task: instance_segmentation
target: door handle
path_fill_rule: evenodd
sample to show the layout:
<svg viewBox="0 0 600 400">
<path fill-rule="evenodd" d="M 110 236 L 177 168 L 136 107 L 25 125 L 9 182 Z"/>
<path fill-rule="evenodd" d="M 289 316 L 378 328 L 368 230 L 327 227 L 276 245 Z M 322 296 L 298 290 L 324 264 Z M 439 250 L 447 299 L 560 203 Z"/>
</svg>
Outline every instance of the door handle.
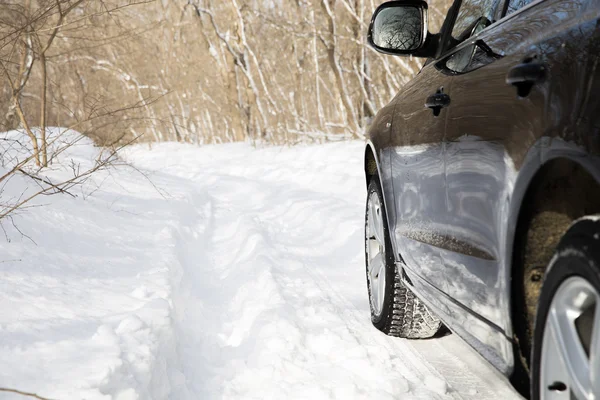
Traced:
<svg viewBox="0 0 600 400">
<path fill-rule="evenodd" d="M 516 87 L 519 97 L 526 97 L 532 89 L 533 85 L 544 80 L 546 76 L 547 69 L 545 64 L 533 62 L 525 62 L 510 68 L 506 77 L 506 83 Z"/>
<path fill-rule="evenodd" d="M 442 108 L 448 107 L 451 102 L 450 96 L 444 93 L 441 87 L 435 94 L 430 96 L 426 99 L 425 106 L 433 110 L 434 116 L 438 116 L 440 113 Z"/>
</svg>

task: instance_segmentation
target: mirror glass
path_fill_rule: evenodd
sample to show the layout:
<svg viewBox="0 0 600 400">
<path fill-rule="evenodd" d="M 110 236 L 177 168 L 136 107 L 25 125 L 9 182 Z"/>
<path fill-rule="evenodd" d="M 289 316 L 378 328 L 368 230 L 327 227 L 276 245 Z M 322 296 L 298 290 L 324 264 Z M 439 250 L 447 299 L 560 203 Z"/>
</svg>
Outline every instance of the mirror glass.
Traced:
<svg viewBox="0 0 600 400">
<path fill-rule="evenodd" d="M 423 30 L 421 12 L 420 8 L 413 6 L 396 6 L 382 9 L 377 15 L 373 25 L 372 38 L 374 44 L 379 47 L 388 50 L 410 51 L 418 49 L 421 45 Z"/>
</svg>

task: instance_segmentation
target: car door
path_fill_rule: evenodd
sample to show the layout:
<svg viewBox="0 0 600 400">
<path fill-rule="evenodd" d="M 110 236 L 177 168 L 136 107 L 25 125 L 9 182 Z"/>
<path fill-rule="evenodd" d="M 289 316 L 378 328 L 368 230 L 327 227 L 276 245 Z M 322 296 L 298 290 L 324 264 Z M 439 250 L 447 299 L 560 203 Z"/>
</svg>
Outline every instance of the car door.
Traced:
<svg viewBox="0 0 600 400">
<path fill-rule="evenodd" d="M 513 188 L 517 174 L 528 157 L 540 158 L 540 137 L 550 134 L 549 127 L 557 125 L 551 121 L 573 111 L 554 107 L 552 103 L 553 93 L 561 90 L 566 97 L 569 89 L 551 84 L 562 74 L 577 76 L 578 63 L 568 59 L 566 43 L 573 43 L 576 27 L 571 26 L 577 15 L 583 13 L 586 2 L 552 0 L 540 1 L 527 5 L 531 1 L 513 0 L 506 5 L 510 14 L 491 26 L 485 27 L 458 46 L 454 52 L 437 64 L 438 68 L 454 75 L 452 83 L 452 107 L 448 113 L 445 148 L 448 212 L 446 222 L 451 229 L 455 242 L 453 250 L 441 252 L 447 271 L 455 278 L 449 283 L 448 292 L 454 299 L 502 330 L 506 330 L 509 308 L 506 297 L 505 261 L 507 229 L 513 229 L 507 223 Z"/>
<path fill-rule="evenodd" d="M 391 140 L 392 146 L 390 160 L 394 195 L 395 221 L 393 232 L 397 251 L 397 258 L 403 261 L 408 268 L 407 274 L 415 279 L 415 274 L 441 290 L 445 290 L 446 282 L 440 274 L 443 264 L 436 246 L 440 216 L 447 212 L 446 202 L 443 145 L 445 122 L 449 100 L 448 94 L 451 77 L 435 68 L 432 63 L 424 67 L 416 77 L 405 86 L 396 98 Z M 419 285 L 421 281 L 416 281 L 414 285 Z"/>
</svg>

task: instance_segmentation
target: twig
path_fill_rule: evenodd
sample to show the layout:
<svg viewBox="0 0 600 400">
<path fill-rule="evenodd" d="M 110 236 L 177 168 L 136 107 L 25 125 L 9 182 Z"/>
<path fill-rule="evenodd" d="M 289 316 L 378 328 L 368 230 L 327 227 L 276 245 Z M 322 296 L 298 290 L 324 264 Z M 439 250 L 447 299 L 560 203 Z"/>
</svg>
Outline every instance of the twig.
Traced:
<svg viewBox="0 0 600 400">
<path fill-rule="evenodd" d="M 43 397 L 40 396 L 34 393 L 30 393 L 21 391 L 14 389 L 4 388 L 0 388 L 0 392 L 4 392 L 15 393 L 21 395 L 35 398 L 41 400 L 51 400 L 51 399 Z"/>
<path fill-rule="evenodd" d="M 70 195 L 71 197 L 75 198 L 78 197 L 71 193 L 66 190 L 59 187 L 48 180 L 43 178 L 38 177 L 29 173 L 23 169 L 19 168 L 18 171 L 27 176 L 30 178 L 43 183 L 50 186 L 58 191 L 58 192 Z"/>
</svg>

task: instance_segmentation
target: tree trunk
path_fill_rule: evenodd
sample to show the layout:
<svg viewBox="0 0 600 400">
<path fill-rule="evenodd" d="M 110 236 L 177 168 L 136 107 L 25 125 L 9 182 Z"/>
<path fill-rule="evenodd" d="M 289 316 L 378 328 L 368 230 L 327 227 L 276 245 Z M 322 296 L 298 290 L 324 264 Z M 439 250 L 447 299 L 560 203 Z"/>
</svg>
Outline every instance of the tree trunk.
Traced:
<svg viewBox="0 0 600 400">
<path fill-rule="evenodd" d="M 44 51 L 40 55 L 41 76 L 42 80 L 41 96 L 40 109 L 40 120 L 41 142 L 41 167 L 48 167 L 47 148 L 46 129 L 47 95 L 47 66 L 46 57 Z"/>
<path fill-rule="evenodd" d="M 330 66 L 334 74 L 337 88 L 346 113 L 347 122 L 350 127 L 351 132 L 356 138 L 363 138 L 357 118 L 355 109 L 348 95 L 346 86 L 344 80 L 341 65 L 337 53 L 337 31 L 334 11 L 337 0 L 321 0 L 321 4 L 324 11 L 328 18 L 329 38 L 327 45 L 327 53 Z"/>
</svg>

